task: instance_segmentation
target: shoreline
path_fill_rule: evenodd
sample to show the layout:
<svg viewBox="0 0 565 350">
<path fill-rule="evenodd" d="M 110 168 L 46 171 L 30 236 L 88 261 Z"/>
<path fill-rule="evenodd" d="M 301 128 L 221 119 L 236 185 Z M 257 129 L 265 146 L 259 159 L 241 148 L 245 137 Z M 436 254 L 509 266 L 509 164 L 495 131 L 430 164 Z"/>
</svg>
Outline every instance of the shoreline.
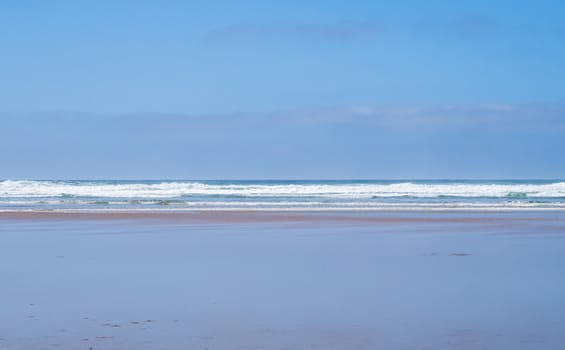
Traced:
<svg viewBox="0 0 565 350">
<path fill-rule="evenodd" d="M 425 209 L 409 210 L 274 210 L 157 210 L 152 209 L 120 210 L 110 210 L 74 209 L 72 210 L 12 210 L 0 211 L 0 223 L 4 220 L 29 221 L 52 220 L 93 221 L 106 220 L 151 220 L 193 223 L 200 222 L 223 223 L 298 222 L 321 222 L 325 221 L 338 222 L 390 223 L 394 222 L 413 223 L 443 223 L 519 221 L 565 220 L 565 210 L 528 210 L 524 209 L 514 210 L 488 210 L 470 209 L 424 210 Z M 557 214 L 557 216 L 544 216 L 548 214 Z"/>
</svg>

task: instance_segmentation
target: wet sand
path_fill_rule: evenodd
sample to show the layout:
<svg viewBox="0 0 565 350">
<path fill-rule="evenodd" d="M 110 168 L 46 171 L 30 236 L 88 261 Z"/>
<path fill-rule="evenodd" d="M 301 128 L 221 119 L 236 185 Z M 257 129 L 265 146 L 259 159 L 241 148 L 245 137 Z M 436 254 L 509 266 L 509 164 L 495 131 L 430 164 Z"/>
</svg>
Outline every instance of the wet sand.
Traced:
<svg viewBox="0 0 565 350">
<path fill-rule="evenodd" d="M 337 210 L 327 211 L 307 211 L 295 210 L 285 211 L 269 210 L 257 211 L 249 210 L 245 211 L 237 210 L 185 211 L 163 210 L 98 210 L 27 210 L 25 211 L 0 211 L 0 220 L 20 220 L 24 221 L 51 220 L 100 220 L 104 221 L 119 220 L 149 220 L 170 221 L 187 223 L 196 222 L 223 223 L 298 222 L 303 223 L 328 221 L 350 223 L 385 223 L 406 222 L 421 223 L 494 222 L 504 222 L 537 221 L 544 220 L 561 221 L 565 220 L 565 211 L 559 210 L 527 211 L 508 211 L 444 210 L 429 211 L 421 210 L 413 211 L 409 210 L 387 211 L 341 211 Z"/>
<path fill-rule="evenodd" d="M 0 218 L 0 349 L 559 349 L 565 341 L 565 212 L 234 212 L 130 213 L 1 212 Z"/>
</svg>

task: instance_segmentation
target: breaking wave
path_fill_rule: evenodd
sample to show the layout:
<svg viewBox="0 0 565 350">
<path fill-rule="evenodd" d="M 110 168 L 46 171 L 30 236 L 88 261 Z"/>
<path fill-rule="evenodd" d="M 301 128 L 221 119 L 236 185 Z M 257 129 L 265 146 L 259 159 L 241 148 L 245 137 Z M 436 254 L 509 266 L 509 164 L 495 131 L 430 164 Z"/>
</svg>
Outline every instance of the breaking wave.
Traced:
<svg viewBox="0 0 565 350">
<path fill-rule="evenodd" d="M 491 209 L 495 210 L 512 209 L 565 209 L 565 181 L 410 181 L 218 181 L 52 181 L 6 180 L 0 182 L 0 210 L 68 209 L 105 210 L 140 210 L 147 209 L 184 210 L 221 210 L 240 209 L 267 210 L 271 209 L 300 210 L 316 209 L 323 210 L 379 210 L 398 209 L 403 210 L 432 209 Z"/>
<path fill-rule="evenodd" d="M 298 197 L 342 198 L 356 198 L 360 199 L 396 197 L 429 198 L 456 197 L 515 198 L 558 198 L 565 197 L 565 182 L 543 183 L 418 183 L 409 182 L 389 183 L 346 183 L 286 183 L 282 182 L 264 183 L 159 182 L 155 183 L 143 182 L 61 181 L 19 181 L 7 180 L 0 182 L 0 198 L 29 198 L 38 197 L 47 198 L 51 197 L 68 198 L 93 197 L 104 198 L 169 198 L 199 196 L 275 197 L 289 198 Z"/>
</svg>

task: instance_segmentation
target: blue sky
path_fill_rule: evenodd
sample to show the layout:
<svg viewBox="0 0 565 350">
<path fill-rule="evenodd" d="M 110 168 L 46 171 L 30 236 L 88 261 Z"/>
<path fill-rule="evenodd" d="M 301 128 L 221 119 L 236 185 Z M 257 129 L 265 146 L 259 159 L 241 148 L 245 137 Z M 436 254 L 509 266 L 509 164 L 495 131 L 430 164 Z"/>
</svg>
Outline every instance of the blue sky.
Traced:
<svg viewBox="0 0 565 350">
<path fill-rule="evenodd" d="M 501 178 L 564 178 L 565 169 L 565 112 L 563 96 L 565 89 L 565 3 L 558 1 L 328 1 L 7 1 L 0 4 L 0 178 Z"/>
</svg>

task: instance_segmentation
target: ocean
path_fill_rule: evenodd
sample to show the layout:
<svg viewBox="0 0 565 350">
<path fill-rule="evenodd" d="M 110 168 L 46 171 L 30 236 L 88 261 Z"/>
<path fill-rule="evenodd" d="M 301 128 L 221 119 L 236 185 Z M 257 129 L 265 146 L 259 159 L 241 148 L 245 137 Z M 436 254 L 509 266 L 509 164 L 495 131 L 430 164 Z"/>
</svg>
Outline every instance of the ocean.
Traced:
<svg viewBox="0 0 565 350">
<path fill-rule="evenodd" d="M 86 180 L 2 180 L 0 184 L 0 211 L 53 210 L 105 211 L 182 210 L 522 210 L 565 210 L 565 180 L 263 180 Z"/>
</svg>

